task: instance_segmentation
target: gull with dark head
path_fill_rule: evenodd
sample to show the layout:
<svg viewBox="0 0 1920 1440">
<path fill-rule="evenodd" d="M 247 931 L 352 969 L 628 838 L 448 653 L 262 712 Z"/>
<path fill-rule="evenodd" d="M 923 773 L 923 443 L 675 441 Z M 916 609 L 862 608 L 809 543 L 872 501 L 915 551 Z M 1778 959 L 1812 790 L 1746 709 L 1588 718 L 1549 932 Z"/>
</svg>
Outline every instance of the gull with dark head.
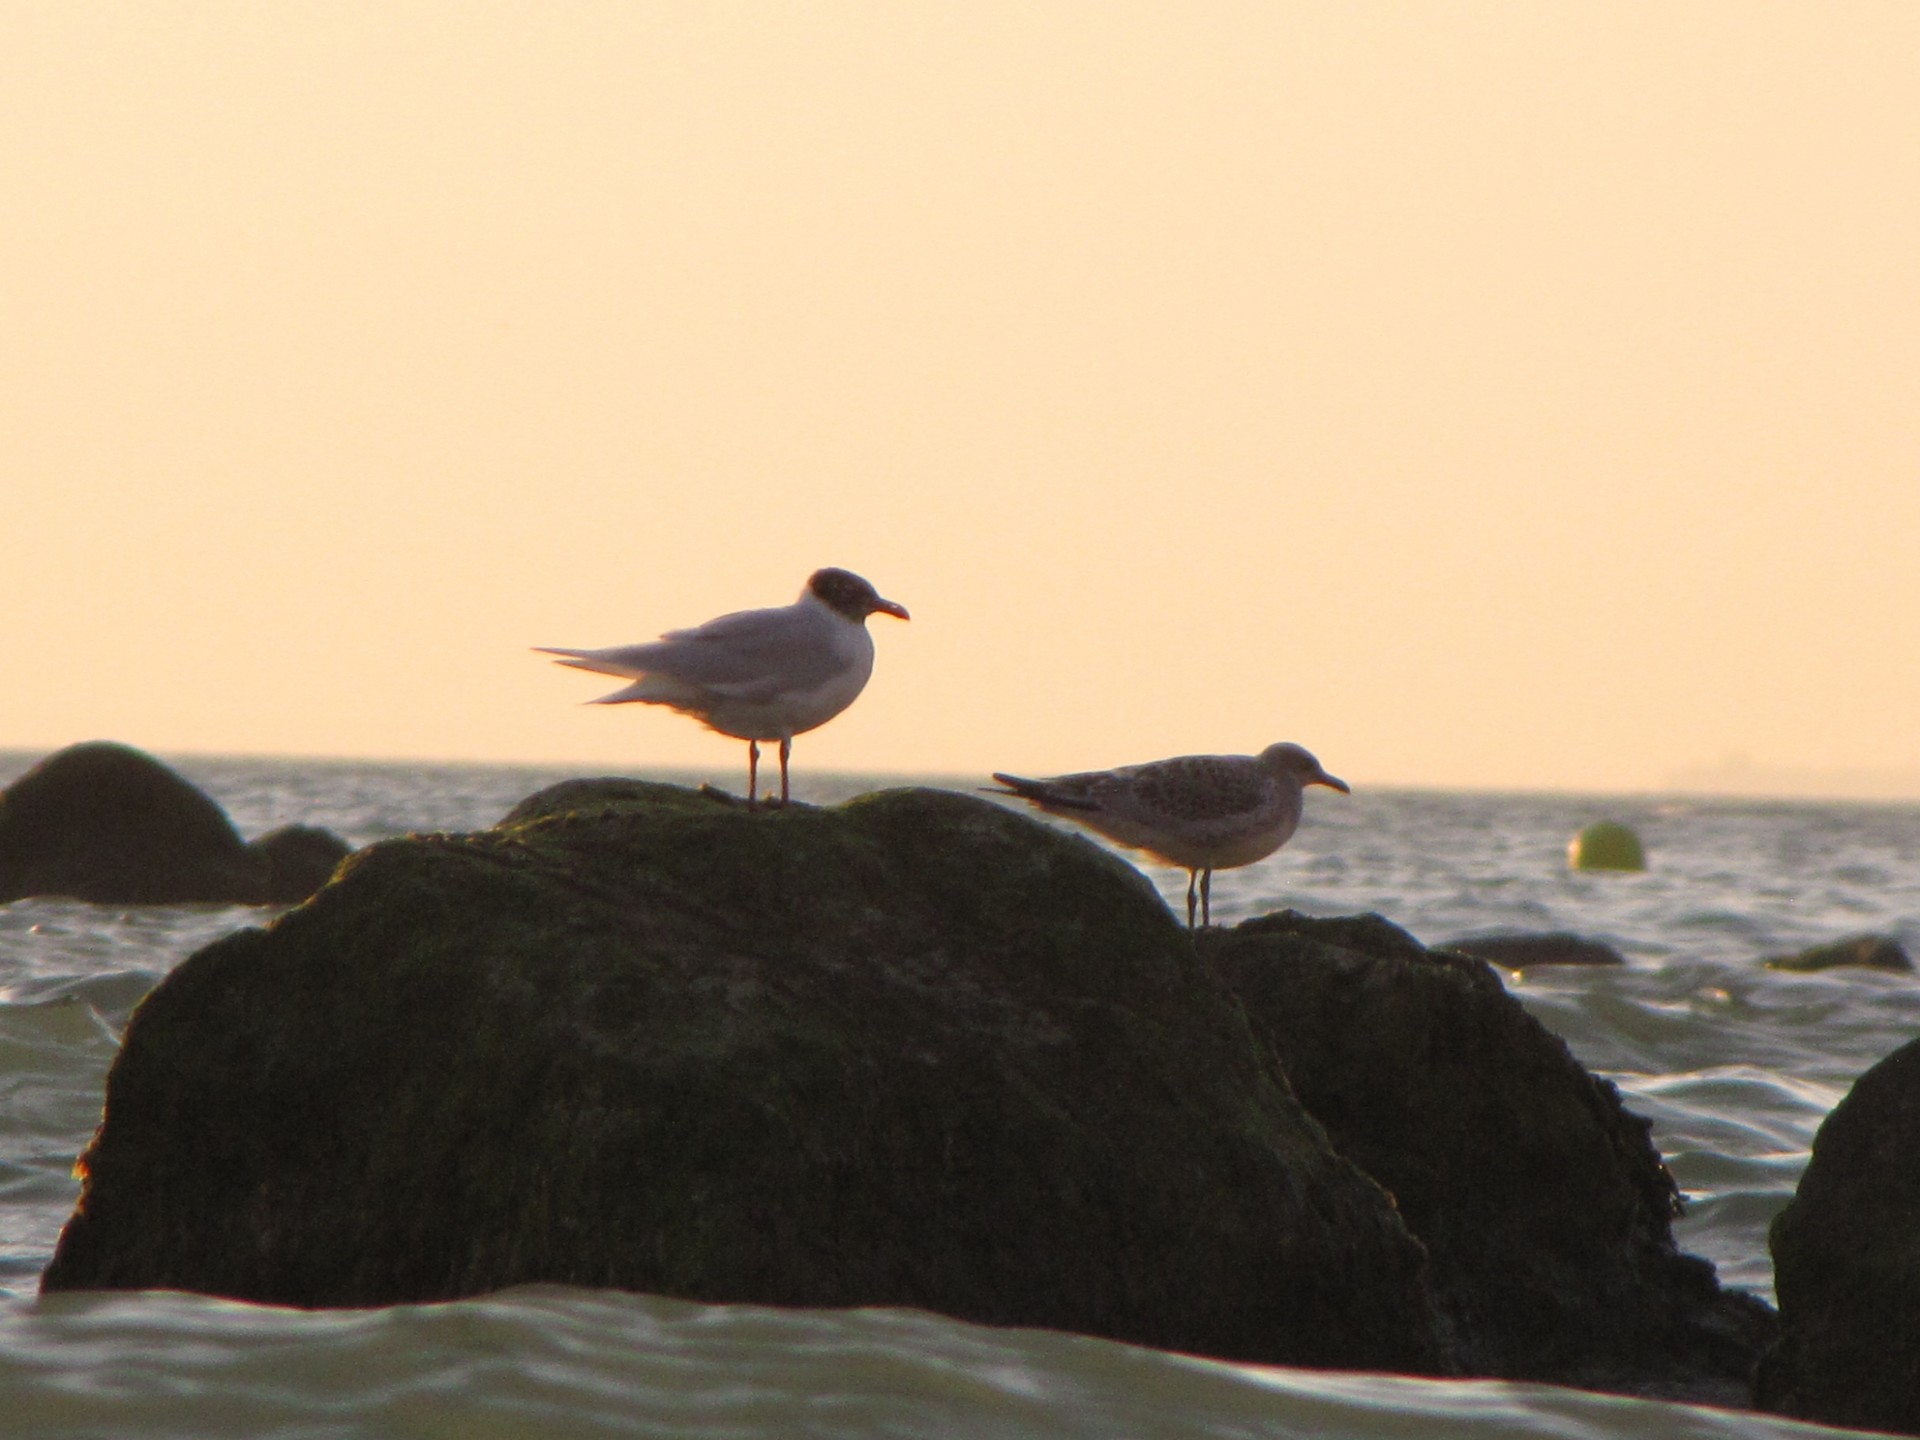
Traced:
<svg viewBox="0 0 1920 1440">
<path fill-rule="evenodd" d="M 1202 926 L 1210 925 L 1210 883 L 1212 870 L 1245 866 L 1274 853 L 1294 834 L 1302 815 L 1304 787 L 1320 784 L 1350 794 L 1347 783 L 1327 773 L 1313 755 L 1297 744 L 1282 742 L 1269 746 L 1257 755 L 1191 755 L 1109 770 L 1035 779 L 995 773 L 1004 790 L 989 792 L 1019 796 L 1049 813 L 1076 821 L 1111 840 L 1189 871 L 1188 926 L 1193 929 L 1197 886 Z"/>
<path fill-rule="evenodd" d="M 789 606 L 731 613 L 692 628 L 667 632 L 656 642 L 593 650 L 535 647 L 573 668 L 631 678 L 634 683 L 589 703 L 601 704 L 641 703 L 663 705 L 698 719 L 711 730 L 749 743 L 749 803 L 756 798 L 760 741 L 779 741 L 781 803 L 788 801 L 788 765 L 793 736 L 819 727 L 846 709 L 860 695 L 870 676 L 876 650 L 864 621 L 874 612 L 909 619 L 906 608 L 879 595 L 868 581 L 844 569 L 824 568 L 813 573 L 796 603 Z"/>
</svg>

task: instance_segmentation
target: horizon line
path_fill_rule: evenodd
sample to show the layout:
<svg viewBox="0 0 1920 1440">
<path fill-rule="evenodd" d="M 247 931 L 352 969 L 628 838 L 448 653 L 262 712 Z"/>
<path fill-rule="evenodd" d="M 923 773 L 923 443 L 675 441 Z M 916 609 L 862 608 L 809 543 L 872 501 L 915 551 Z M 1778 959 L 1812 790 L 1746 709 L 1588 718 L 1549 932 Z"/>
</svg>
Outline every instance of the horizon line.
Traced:
<svg viewBox="0 0 1920 1440">
<path fill-rule="evenodd" d="M 1356 781 L 1356 792 L 1505 795 L 1530 798 L 1609 799 L 1646 802 L 1738 800 L 1813 803 L 1920 805 L 1920 770 L 1856 770 L 1764 765 L 1740 757 L 1696 765 L 1673 771 L 1660 783 L 1632 786 L 1501 783 L 1466 784 L 1389 779 Z M 573 758 L 482 758 L 439 755 L 306 753 L 260 750 L 207 750 L 166 747 L 152 748 L 99 738 L 49 747 L 0 743 L 0 789 L 32 765 L 77 743 L 118 743 L 168 762 L 247 762 L 297 765 L 546 770 L 580 773 L 595 765 L 618 765 L 633 778 L 707 779 L 730 766 L 677 763 L 633 765 L 622 761 L 584 761 Z M 975 776 L 969 768 L 936 766 L 912 768 L 872 767 L 810 769 L 810 775 L 830 780 L 891 779 L 906 781 L 957 781 Z"/>
</svg>

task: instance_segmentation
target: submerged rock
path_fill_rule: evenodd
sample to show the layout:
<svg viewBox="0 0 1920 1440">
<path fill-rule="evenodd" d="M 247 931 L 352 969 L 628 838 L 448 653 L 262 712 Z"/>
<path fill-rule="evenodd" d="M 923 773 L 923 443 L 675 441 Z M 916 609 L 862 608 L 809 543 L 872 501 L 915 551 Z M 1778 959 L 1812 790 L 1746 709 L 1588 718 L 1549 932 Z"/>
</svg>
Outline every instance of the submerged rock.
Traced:
<svg viewBox="0 0 1920 1440">
<path fill-rule="evenodd" d="M 883 792 L 836 809 L 751 810 L 669 787 L 610 781 L 557 786 L 487 833 L 397 839 L 362 850 L 308 906 L 209 946 L 180 965 L 135 1013 L 108 1083 L 105 1121 L 84 1158 L 85 1190 L 42 1282 L 46 1290 L 167 1287 L 307 1307 L 444 1299 L 531 1281 L 613 1286 L 706 1300 L 820 1306 L 913 1305 L 984 1323 L 1051 1327 L 1236 1359 L 1438 1373 L 1449 1366 L 1418 1245 L 1379 1186 L 1331 1149 L 1242 1010 L 1139 872 L 1091 844 L 974 798 L 930 791 Z"/>
<path fill-rule="evenodd" d="M 1604 942 L 1568 932 L 1542 932 L 1538 933 L 1501 933 L 1463 937 L 1445 942 L 1441 948 L 1478 958 L 1510 970 L 1549 965 L 1622 966 L 1627 962 L 1620 952 Z"/>
<path fill-rule="evenodd" d="M 1789 1204 L 1776 1216 L 1769 1231 L 1782 1321 L 1779 1341 L 1760 1366 L 1756 1403 L 1775 1412 L 1831 1425 L 1920 1435 L 1920 1227 L 1920 1040 L 1895 1051 L 1861 1076 L 1816 1132 L 1810 1161 Z"/>
<path fill-rule="evenodd" d="M 1615 1087 L 1590 1075 L 1479 960 L 1425 947 L 1378 916 L 1319 921 L 1285 911 L 1204 938 L 1203 949 L 1278 1051 L 1301 1101 L 1326 1128 L 1336 1148 L 1394 1193 L 1402 1217 L 1431 1255 L 1433 1284 L 1455 1327 L 1455 1347 L 1465 1372 L 1720 1403 L 1745 1403 L 1751 1366 L 1774 1331 L 1772 1311 L 1753 1296 L 1721 1289 L 1709 1263 L 1677 1251 L 1670 1225 L 1679 1208 L 1675 1184 L 1650 1141 L 1648 1122 L 1624 1110 Z"/>
<path fill-rule="evenodd" d="M 0 793 L 0 904 L 30 896 L 51 895 L 114 904 L 295 904 L 319 887 L 350 848 L 336 836 L 310 827 L 290 827 L 247 845 L 218 804 L 170 768 L 143 752 L 112 742 L 90 742 L 66 748 L 41 760 Z"/>
<path fill-rule="evenodd" d="M 1909 973 L 1914 967 L 1908 953 L 1895 937 L 1862 933 L 1788 955 L 1767 958 L 1764 963 L 1767 969 L 1796 972 L 1815 972 L 1838 967 L 1861 967 Z"/>
</svg>

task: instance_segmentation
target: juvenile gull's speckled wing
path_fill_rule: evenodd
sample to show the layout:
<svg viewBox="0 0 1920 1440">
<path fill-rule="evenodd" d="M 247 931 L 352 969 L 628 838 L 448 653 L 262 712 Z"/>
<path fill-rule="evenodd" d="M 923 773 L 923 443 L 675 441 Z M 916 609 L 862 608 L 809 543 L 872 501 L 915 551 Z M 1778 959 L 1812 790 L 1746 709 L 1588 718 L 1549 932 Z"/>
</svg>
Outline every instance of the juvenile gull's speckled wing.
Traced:
<svg viewBox="0 0 1920 1440">
<path fill-rule="evenodd" d="M 1111 803 L 1129 806 L 1139 813 L 1191 824 L 1228 822 L 1274 804 L 1278 788 L 1272 775 L 1253 757 L 1225 756 L 1191 756 L 1131 767 L 1124 784 L 1116 787 Z"/>
</svg>

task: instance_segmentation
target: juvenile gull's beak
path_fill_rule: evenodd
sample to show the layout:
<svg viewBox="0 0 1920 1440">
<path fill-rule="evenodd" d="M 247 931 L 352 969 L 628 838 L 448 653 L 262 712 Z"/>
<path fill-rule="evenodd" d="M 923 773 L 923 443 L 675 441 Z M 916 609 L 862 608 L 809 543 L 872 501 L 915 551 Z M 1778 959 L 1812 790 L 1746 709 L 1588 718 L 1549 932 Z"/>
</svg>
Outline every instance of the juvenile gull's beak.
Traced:
<svg viewBox="0 0 1920 1440">
<path fill-rule="evenodd" d="M 1322 771 L 1316 776 L 1305 783 L 1310 784 L 1320 784 L 1337 790 L 1342 793 L 1351 794 L 1350 785 L 1338 778 Z"/>
</svg>

